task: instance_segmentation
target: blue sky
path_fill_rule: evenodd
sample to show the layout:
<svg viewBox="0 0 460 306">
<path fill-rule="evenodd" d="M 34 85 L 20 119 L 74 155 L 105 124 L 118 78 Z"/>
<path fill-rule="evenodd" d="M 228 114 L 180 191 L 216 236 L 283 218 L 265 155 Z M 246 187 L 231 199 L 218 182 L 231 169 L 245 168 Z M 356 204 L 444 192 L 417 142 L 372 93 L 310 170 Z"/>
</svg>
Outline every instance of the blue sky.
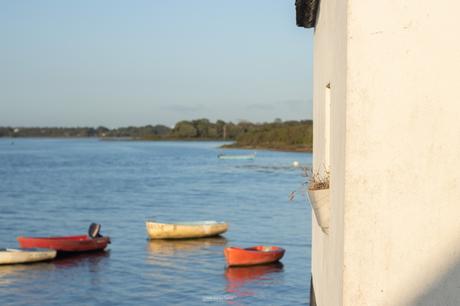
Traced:
<svg viewBox="0 0 460 306">
<path fill-rule="evenodd" d="M 162 124 L 171 125 L 182 119 L 208 118 L 212 120 L 221 119 L 228 121 L 248 120 L 256 122 L 311 118 L 312 74 L 312 31 L 295 27 L 295 13 L 294 0 L 171 1 L 160 0 L 106 1 L 81 0 L 71 1 L 0 0 L 0 126 L 100 126 L 117 127 L 131 125 Z"/>
</svg>

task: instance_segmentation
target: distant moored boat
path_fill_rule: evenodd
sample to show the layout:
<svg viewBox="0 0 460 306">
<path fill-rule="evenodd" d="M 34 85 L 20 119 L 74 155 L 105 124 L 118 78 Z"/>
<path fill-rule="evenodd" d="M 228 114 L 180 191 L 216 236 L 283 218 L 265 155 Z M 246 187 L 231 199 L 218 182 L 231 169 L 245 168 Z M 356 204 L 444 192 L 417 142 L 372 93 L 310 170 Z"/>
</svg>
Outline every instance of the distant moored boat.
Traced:
<svg viewBox="0 0 460 306">
<path fill-rule="evenodd" d="M 226 159 L 239 160 L 251 160 L 255 159 L 256 155 L 256 153 L 250 154 L 228 154 L 220 153 L 222 154 L 218 154 L 218 158 L 228 160 Z"/>
<path fill-rule="evenodd" d="M 228 228 L 228 224 L 224 222 L 210 221 L 178 222 L 180 223 L 160 223 L 152 221 L 147 221 L 146 226 L 147 232 L 150 239 L 177 239 L 198 238 L 215 236 L 226 232 Z"/>
</svg>

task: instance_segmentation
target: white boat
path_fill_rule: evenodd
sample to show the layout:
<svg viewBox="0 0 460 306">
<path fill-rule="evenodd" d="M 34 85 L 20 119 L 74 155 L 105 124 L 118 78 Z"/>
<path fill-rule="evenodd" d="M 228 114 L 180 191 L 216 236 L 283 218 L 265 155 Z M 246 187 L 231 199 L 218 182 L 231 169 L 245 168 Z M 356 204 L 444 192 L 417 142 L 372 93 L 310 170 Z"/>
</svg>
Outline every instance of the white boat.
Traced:
<svg viewBox="0 0 460 306">
<path fill-rule="evenodd" d="M 228 159 L 237 160 L 251 160 L 255 159 L 256 155 L 256 153 L 250 154 L 226 154 L 220 153 L 222 154 L 218 154 L 218 158 L 221 159 L 230 160 Z"/>
<path fill-rule="evenodd" d="M 4 249 L 0 249 L 0 265 L 12 264 L 29 263 L 43 261 L 52 259 L 56 257 L 56 251 L 48 249 L 40 249 L 36 248 L 32 249 L 15 249 L 8 248 Z"/>
<path fill-rule="evenodd" d="M 176 223 L 160 223 L 153 221 L 147 221 L 146 226 L 147 232 L 150 239 L 176 239 L 199 238 L 215 236 L 223 233 L 227 231 L 228 227 L 227 223 L 223 222 L 211 221 L 178 222 Z"/>
</svg>

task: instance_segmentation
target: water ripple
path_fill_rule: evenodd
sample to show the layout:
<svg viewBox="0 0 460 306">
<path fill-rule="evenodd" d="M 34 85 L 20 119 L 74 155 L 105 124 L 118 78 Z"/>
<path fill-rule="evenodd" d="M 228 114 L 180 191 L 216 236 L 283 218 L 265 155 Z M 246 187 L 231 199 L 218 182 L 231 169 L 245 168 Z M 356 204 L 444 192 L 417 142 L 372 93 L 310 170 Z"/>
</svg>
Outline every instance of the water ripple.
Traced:
<svg viewBox="0 0 460 306">
<path fill-rule="evenodd" d="M 310 210 L 300 198 L 290 204 L 287 200 L 289 192 L 297 188 L 303 181 L 299 170 L 290 166 L 294 160 L 307 165 L 311 163 L 311 154 L 268 152 L 258 152 L 255 161 L 221 161 L 216 158 L 218 143 L 163 142 L 101 142 L 93 140 L 17 139 L 14 146 L 9 145 L 10 140 L 0 139 L 0 247 L 16 247 L 15 237 L 22 235 L 69 235 L 86 233 L 89 222 L 102 223 L 102 234 L 111 236 L 112 242 L 108 252 L 62 258 L 49 262 L 28 265 L 0 266 L 0 298 L 2 304 L 25 305 L 37 304 L 42 305 L 200 305 L 204 304 L 255 305 L 301 305 L 307 303 L 310 277 Z M 222 237 L 194 240 L 168 241 L 147 241 L 144 221 L 151 216 L 161 220 L 226 220 L 231 227 Z M 260 244 L 277 245 L 288 249 L 281 264 L 238 269 L 226 268 L 223 248 L 230 245 L 243 247 Z"/>
</svg>

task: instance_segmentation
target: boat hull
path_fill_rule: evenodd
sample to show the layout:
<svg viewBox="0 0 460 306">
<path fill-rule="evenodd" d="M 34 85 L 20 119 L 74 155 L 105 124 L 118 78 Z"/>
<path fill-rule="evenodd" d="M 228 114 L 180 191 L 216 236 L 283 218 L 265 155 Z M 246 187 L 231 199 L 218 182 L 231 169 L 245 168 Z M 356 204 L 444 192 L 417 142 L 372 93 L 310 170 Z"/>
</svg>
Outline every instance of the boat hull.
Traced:
<svg viewBox="0 0 460 306">
<path fill-rule="evenodd" d="M 228 226 L 225 222 L 206 221 L 183 223 L 170 224 L 147 221 L 146 226 L 148 237 L 151 239 L 182 239 L 199 238 L 216 236 L 225 232 L 228 230 Z"/>
<path fill-rule="evenodd" d="M 50 260 L 56 257 L 57 252 L 55 250 L 43 249 L 2 249 L 0 252 L 0 265 L 19 264 L 39 262 L 43 261 Z"/>
<path fill-rule="evenodd" d="M 85 234 L 80 236 L 49 237 L 18 237 L 17 239 L 22 249 L 23 248 L 45 248 L 55 250 L 59 252 L 84 252 L 97 251 L 104 250 L 110 242 L 110 237 L 105 237 L 91 238 Z"/>
<path fill-rule="evenodd" d="M 224 253 L 228 266 L 246 266 L 266 264 L 276 262 L 280 260 L 284 255 L 285 251 L 283 248 L 272 246 L 257 246 L 248 248 L 241 249 L 243 248 L 230 247 L 224 249 Z"/>
</svg>

